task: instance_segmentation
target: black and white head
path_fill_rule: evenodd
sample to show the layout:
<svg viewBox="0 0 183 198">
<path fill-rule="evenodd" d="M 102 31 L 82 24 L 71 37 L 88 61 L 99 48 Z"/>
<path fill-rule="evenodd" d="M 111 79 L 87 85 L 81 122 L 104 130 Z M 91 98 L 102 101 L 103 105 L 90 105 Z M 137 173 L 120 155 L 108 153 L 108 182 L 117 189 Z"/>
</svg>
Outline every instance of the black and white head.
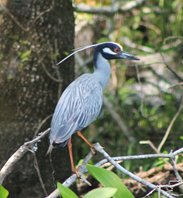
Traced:
<svg viewBox="0 0 183 198">
<path fill-rule="evenodd" d="M 136 57 L 131 54 L 128 53 L 123 51 L 123 50 L 122 46 L 117 43 L 113 42 L 106 42 L 104 43 L 98 44 L 95 49 L 95 50 L 94 58 L 96 58 L 95 56 L 97 56 L 99 52 L 105 59 L 109 60 L 116 59 L 125 59 L 134 60 L 138 60 L 140 59 Z"/>
<path fill-rule="evenodd" d="M 102 43 L 90 45 L 76 49 L 70 54 L 59 62 L 56 64 L 58 65 L 60 64 L 75 54 L 79 52 L 90 48 L 94 48 L 94 59 L 96 59 L 98 54 L 100 53 L 103 57 L 104 58 L 108 60 L 117 59 L 125 59 L 134 60 L 138 60 L 140 59 L 136 57 L 131 54 L 124 52 L 122 46 L 117 43 L 113 42 L 104 42 Z"/>
</svg>

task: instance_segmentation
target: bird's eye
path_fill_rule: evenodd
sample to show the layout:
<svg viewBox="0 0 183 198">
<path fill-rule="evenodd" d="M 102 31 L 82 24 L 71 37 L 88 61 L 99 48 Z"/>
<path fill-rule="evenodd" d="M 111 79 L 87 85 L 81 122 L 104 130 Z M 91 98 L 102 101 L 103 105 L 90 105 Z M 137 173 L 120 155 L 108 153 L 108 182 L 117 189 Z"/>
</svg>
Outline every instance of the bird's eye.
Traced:
<svg viewBox="0 0 183 198">
<path fill-rule="evenodd" d="M 112 50 L 116 53 L 119 53 L 120 52 L 120 48 L 114 48 L 114 50 Z"/>
</svg>

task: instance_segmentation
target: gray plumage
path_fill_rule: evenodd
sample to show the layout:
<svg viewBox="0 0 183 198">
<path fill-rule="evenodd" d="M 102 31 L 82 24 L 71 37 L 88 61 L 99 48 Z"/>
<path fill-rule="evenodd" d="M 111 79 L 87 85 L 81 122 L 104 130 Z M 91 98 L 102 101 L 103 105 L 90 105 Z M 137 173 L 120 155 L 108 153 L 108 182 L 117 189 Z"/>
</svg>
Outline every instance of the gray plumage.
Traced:
<svg viewBox="0 0 183 198">
<path fill-rule="evenodd" d="M 48 153 L 51 151 L 54 144 L 58 144 L 64 147 L 67 143 L 69 138 L 76 132 L 81 130 L 91 124 L 100 114 L 103 102 L 103 91 L 108 83 L 110 76 L 111 71 L 110 66 L 108 60 L 115 59 L 124 59 L 139 60 L 132 55 L 122 51 L 122 47 L 118 44 L 113 42 L 104 43 L 93 45 L 94 49 L 94 72 L 90 74 L 84 74 L 79 77 L 70 84 L 65 90 L 61 96 L 55 109 L 51 123 L 50 141 L 50 145 Z M 88 46 L 83 49 L 89 48 Z M 77 50 L 81 52 L 81 49 Z M 68 59 L 66 57 L 64 60 Z M 70 57 L 71 55 L 67 56 Z"/>
<path fill-rule="evenodd" d="M 98 81 L 97 83 L 95 76 L 91 74 L 84 74 L 71 83 L 68 87 L 64 92 L 59 100 L 54 113 L 51 124 L 51 131 L 54 131 L 54 133 L 51 133 L 50 136 L 51 143 L 59 144 L 63 146 L 67 143 L 67 141 L 71 136 L 74 133 L 84 128 L 94 121 L 98 116 L 101 110 L 102 104 L 102 96 L 103 94 L 102 87 Z"/>
</svg>

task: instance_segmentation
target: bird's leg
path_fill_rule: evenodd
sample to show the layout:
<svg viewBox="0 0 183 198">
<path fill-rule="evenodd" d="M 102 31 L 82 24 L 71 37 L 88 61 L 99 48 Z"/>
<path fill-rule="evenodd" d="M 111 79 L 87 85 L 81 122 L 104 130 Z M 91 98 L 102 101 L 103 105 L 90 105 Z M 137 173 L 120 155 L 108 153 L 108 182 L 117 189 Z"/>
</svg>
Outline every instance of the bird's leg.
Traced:
<svg viewBox="0 0 183 198">
<path fill-rule="evenodd" d="M 96 152 L 92 143 L 85 138 L 83 134 L 79 131 L 78 130 L 77 134 L 90 148 L 92 153 L 95 154 L 96 154 Z"/>
<path fill-rule="evenodd" d="M 70 160 L 72 173 L 73 172 L 76 173 L 77 171 L 74 165 L 73 153 L 72 148 L 72 143 L 71 138 L 69 138 L 68 143 L 68 148 Z"/>
</svg>

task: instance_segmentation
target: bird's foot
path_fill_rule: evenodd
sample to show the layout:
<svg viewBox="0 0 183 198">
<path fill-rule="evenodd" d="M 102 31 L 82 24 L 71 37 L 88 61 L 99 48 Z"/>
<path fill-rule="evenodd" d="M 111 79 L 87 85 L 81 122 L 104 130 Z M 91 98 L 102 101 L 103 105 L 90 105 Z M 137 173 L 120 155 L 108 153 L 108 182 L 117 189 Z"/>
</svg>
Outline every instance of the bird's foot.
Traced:
<svg viewBox="0 0 183 198">
<path fill-rule="evenodd" d="M 90 148 L 91 151 L 93 155 L 96 155 L 97 152 L 93 144 Z"/>
<path fill-rule="evenodd" d="M 73 174 L 76 174 L 76 177 L 81 181 L 85 183 L 90 186 L 91 186 L 91 183 L 87 180 L 85 175 L 84 174 L 80 172 L 78 168 L 76 168 L 72 170 Z"/>
<path fill-rule="evenodd" d="M 79 168 L 72 168 L 72 173 L 75 174 L 76 174 L 77 178 L 80 178 L 80 173 L 78 169 Z"/>
</svg>

